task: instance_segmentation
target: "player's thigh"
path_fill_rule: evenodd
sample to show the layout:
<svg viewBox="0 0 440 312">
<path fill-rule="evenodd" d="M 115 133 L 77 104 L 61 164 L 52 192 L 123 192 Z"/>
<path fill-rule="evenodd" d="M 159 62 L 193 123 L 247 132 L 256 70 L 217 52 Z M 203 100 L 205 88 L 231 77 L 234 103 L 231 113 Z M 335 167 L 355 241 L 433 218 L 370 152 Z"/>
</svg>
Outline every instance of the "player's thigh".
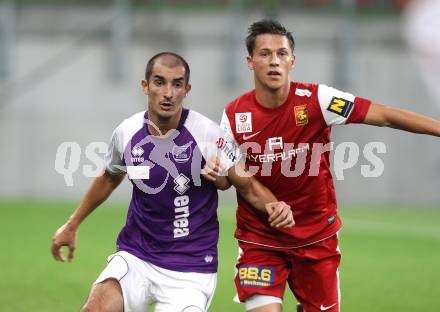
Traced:
<svg viewBox="0 0 440 312">
<path fill-rule="evenodd" d="M 86 303 L 81 310 L 83 312 L 99 311 L 106 312 L 122 312 L 124 307 L 123 301 L 122 290 L 117 279 L 109 278 L 101 282 L 93 285 L 89 296 Z"/>
<path fill-rule="evenodd" d="M 138 258 L 124 251 L 120 251 L 108 257 L 108 263 L 106 267 L 95 282 L 95 286 L 102 284 L 108 280 L 114 280 L 119 284 L 122 299 L 124 312 L 145 312 L 152 301 L 151 288 L 151 282 L 148 278 L 148 273 L 145 269 L 145 262 Z"/>
<path fill-rule="evenodd" d="M 178 272 L 155 267 L 156 272 L 161 272 L 160 278 L 155 284 L 154 297 L 156 302 L 155 307 L 155 312 L 203 312 L 207 311 L 212 300 L 215 291 L 217 280 L 217 273 L 200 273 Z"/>
<path fill-rule="evenodd" d="M 338 269 L 341 257 L 338 246 L 337 235 L 333 237 L 305 248 L 302 253 L 303 257 L 295 257 L 292 266 L 292 273 L 289 279 L 289 285 L 297 298 L 307 312 L 323 311 L 332 312 L 339 311 L 340 294 Z"/>
<path fill-rule="evenodd" d="M 283 297 L 287 278 L 290 272 L 289 265 L 283 252 L 272 249 L 264 248 L 254 245 L 240 243 L 240 255 L 236 266 L 237 270 L 235 281 L 238 297 L 241 302 L 245 302 L 253 296 L 258 295 L 263 295 L 282 299 Z"/>
</svg>

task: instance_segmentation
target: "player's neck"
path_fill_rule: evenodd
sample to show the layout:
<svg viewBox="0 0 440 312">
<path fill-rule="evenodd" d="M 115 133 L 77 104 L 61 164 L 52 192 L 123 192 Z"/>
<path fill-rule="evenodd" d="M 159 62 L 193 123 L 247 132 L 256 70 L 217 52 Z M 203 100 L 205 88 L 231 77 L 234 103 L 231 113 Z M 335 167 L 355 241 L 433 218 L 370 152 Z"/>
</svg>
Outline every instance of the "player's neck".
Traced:
<svg viewBox="0 0 440 312">
<path fill-rule="evenodd" d="M 289 95 L 290 89 L 290 81 L 280 88 L 275 90 L 263 85 L 259 83 L 255 84 L 256 95 L 256 99 L 259 104 L 264 107 L 269 108 L 276 108 L 282 105 L 287 99 Z"/>
<path fill-rule="evenodd" d="M 170 118 L 161 118 L 155 114 L 149 111 L 148 115 L 148 119 L 153 123 L 153 125 L 149 123 L 148 125 L 148 129 L 150 133 L 154 136 L 164 136 L 168 135 L 173 132 L 173 130 L 177 129 L 179 124 L 182 113 L 182 109 Z"/>
</svg>

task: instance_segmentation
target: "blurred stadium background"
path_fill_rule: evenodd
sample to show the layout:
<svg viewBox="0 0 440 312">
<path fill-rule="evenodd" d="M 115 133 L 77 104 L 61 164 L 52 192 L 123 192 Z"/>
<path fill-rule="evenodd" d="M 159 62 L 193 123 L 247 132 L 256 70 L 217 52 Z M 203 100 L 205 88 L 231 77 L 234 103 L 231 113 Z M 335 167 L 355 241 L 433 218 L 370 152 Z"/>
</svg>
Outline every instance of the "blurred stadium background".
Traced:
<svg viewBox="0 0 440 312">
<path fill-rule="evenodd" d="M 193 88 L 186 102 L 186 106 L 219 121 L 224 105 L 239 94 L 252 87 L 252 74 L 246 69 L 244 40 L 248 24 L 263 17 L 276 17 L 294 32 L 297 62 L 291 76 L 294 80 L 324 83 L 392 106 L 409 109 L 440 119 L 440 100 L 430 95 L 411 53 L 404 40 L 402 4 L 407 1 L 365 0 L 256 0 L 171 0 L 165 1 L 1 0 L 0 8 L 0 137 L 2 173 L 0 177 L 0 264 L 2 275 L 0 282 L 0 311 L 76 311 L 84 300 L 91 283 L 103 267 L 105 256 L 112 252 L 115 237 L 123 221 L 131 186 L 126 182 L 117 190 L 108 203 L 85 223 L 79 241 L 78 258 L 72 266 L 57 264 L 50 258 L 49 247 L 52 234 L 71 212 L 93 179 L 84 176 L 84 166 L 97 167 L 86 156 L 86 147 L 93 142 L 107 142 L 113 130 L 121 120 L 146 107 L 146 99 L 140 88 L 146 62 L 155 53 L 168 49 L 182 54 L 190 64 Z M 345 180 L 336 181 L 341 213 L 346 219 L 341 239 L 344 255 L 341 270 L 344 311 L 433 311 L 440 308 L 439 292 L 440 234 L 440 152 L 438 139 L 363 126 L 335 127 L 332 135 L 336 146 L 342 142 L 357 142 L 361 155 L 356 165 L 344 172 Z M 243 307 L 231 303 L 233 292 L 232 281 L 236 244 L 232 236 L 234 225 L 234 193 L 229 191 L 222 194 L 220 261 L 220 279 L 212 311 L 243 311 Z M 55 170 L 56 151 L 63 142 L 76 142 L 79 146 L 80 156 L 77 170 L 73 174 L 73 186 L 67 186 L 64 177 Z M 386 167 L 380 178 L 366 178 L 361 175 L 361 166 L 369 164 L 362 155 L 365 143 L 385 142 L 388 151 L 380 156 Z M 293 299 L 289 296 L 286 311 L 293 311 Z M 68 154 L 66 165 L 75 163 L 75 157 Z"/>
</svg>

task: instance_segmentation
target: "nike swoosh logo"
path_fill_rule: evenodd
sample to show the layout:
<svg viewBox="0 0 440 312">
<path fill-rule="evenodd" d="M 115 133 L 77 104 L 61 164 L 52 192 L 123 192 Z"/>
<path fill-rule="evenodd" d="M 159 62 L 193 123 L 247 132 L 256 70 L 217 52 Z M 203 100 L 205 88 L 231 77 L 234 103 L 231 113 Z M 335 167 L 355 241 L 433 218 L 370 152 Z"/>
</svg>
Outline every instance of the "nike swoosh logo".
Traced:
<svg viewBox="0 0 440 312">
<path fill-rule="evenodd" d="M 329 306 L 327 306 L 321 305 L 320 308 L 321 311 L 325 311 L 328 310 L 336 305 L 336 304 L 336 303 Z"/>
<path fill-rule="evenodd" d="M 246 134 L 243 135 L 243 140 L 248 140 L 259 134 L 261 131 L 257 132 L 253 134 L 246 136 Z"/>
</svg>

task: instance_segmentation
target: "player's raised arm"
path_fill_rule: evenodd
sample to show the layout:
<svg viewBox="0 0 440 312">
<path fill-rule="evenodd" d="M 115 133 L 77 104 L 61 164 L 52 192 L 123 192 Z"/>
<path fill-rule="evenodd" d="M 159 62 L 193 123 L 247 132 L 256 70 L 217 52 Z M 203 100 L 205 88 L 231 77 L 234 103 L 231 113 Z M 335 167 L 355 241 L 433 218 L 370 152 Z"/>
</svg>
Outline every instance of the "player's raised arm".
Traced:
<svg viewBox="0 0 440 312">
<path fill-rule="evenodd" d="M 108 198 L 113 191 L 122 181 L 126 174 L 119 174 L 115 175 L 105 171 L 101 176 L 97 177 L 94 181 L 78 207 L 65 224 L 60 227 L 54 234 L 51 248 L 52 254 L 55 260 L 64 262 L 65 260 L 61 250 L 63 246 L 67 246 L 69 251 L 68 254 L 68 260 L 72 261 L 74 257 L 74 253 L 76 246 L 76 239 L 78 227 L 87 216 L 91 213 L 103 202 Z"/>
<path fill-rule="evenodd" d="M 440 121 L 409 111 L 390 107 L 380 104 L 372 103 L 369 108 L 367 114 L 363 123 L 376 126 L 385 126 L 415 133 L 426 134 L 436 136 L 440 136 Z"/>
</svg>

